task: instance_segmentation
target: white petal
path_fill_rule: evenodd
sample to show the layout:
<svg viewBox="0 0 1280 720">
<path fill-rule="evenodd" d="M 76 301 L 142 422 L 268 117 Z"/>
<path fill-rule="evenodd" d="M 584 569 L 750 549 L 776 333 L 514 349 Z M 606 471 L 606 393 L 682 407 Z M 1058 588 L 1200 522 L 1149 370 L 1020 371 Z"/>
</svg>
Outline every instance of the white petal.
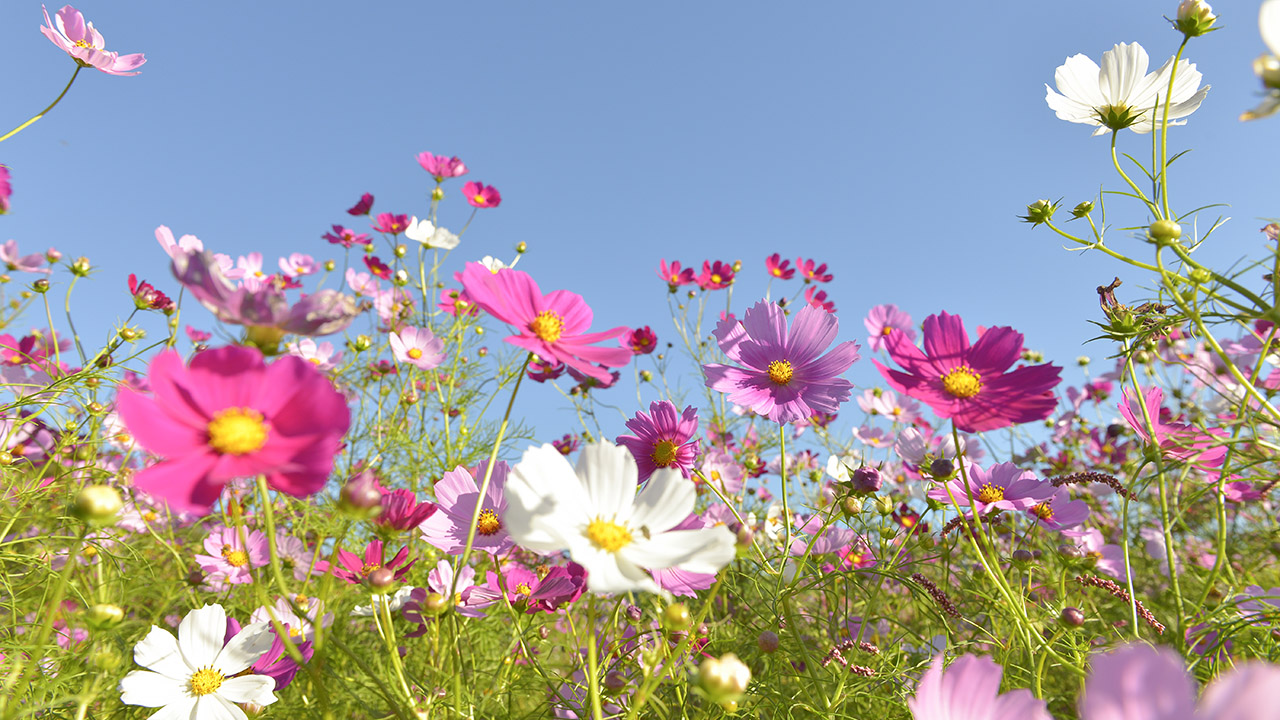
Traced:
<svg viewBox="0 0 1280 720">
<path fill-rule="evenodd" d="M 505 490 L 507 505 L 502 521 L 517 543 L 528 549 L 540 552 L 550 552 L 563 549 L 568 546 L 564 536 L 567 529 L 580 527 L 585 521 L 586 511 L 581 505 L 584 495 L 581 482 L 563 455 L 549 443 L 539 447 L 531 447 L 509 473 Z"/>
<path fill-rule="evenodd" d="M 196 668 L 192 667 L 184 660 L 176 638 L 169 632 L 153 625 L 147 636 L 134 646 L 134 661 L 139 665 L 171 678 L 183 678 L 189 676 Z"/>
<path fill-rule="evenodd" d="M 216 693 L 200 697 L 192 714 L 190 720 L 249 720 L 243 710 L 228 700 Z"/>
<path fill-rule="evenodd" d="M 693 510 L 696 502 L 696 490 L 692 481 L 685 479 L 679 471 L 668 468 L 663 468 L 654 472 L 641 492 L 634 500 L 635 509 L 631 512 L 629 524 L 632 528 L 647 527 L 651 533 L 660 533 L 668 530 L 686 519 Z"/>
<path fill-rule="evenodd" d="M 630 517 L 638 480 L 638 469 L 634 458 L 625 447 L 604 442 L 587 444 L 581 452 L 576 469 L 577 474 L 582 480 L 586 495 L 585 502 L 592 515 L 624 522 Z"/>
<path fill-rule="evenodd" d="M 182 654 L 189 665 L 197 669 L 211 666 L 222 649 L 227 628 L 225 611 L 220 604 L 212 604 L 189 612 L 179 625 L 178 641 Z"/>
<path fill-rule="evenodd" d="M 255 623 L 245 627 L 227 643 L 212 663 L 212 667 L 227 676 L 232 676 L 249 667 L 271 648 L 274 639 L 266 623 Z"/>
<path fill-rule="evenodd" d="M 1268 94 L 1259 105 L 1251 110 L 1247 111 L 1240 116 L 1240 120 L 1244 121 L 1257 119 L 1269 116 L 1280 110 L 1280 95 L 1274 94 Z"/>
<path fill-rule="evenodd" d="M 1122 42 L 1103 54 L 1099 79 L 1099 88 L 1107 104 L 1130 103 L 1134 92 L 1144 80 L 1149 63 L 1149 58 L 1144 48 L 1138 43 L 1123 44 Z"/>
<path fill-rule="evenodd" d="M 460 237 L 444 228 L 437 228 L 434 234 L 428 244 L 433 247 L 449 250 L 456 248 L 460 242 Z"/>
<path fill-rule="evenodd" d="M 1259 13 L 1259 22 L 1260 32 L 1263 40 L 1273 55 L 1280 56 L 1280 0 L 1264 0 Z"/>
<path fill-rule="evenodd" d="M 1099 107 L 1107 103 L 1099 87 L 1100 68 L 1088 57 L 1081 53 L 1066 59 L 1063 65 L 1058 67 L 1055 73 L 1055 83 L 1058 89 L 1066 98 L 1089 107 Z"/>
<path fill-rule="evenodd" d="M 591 546 L 572 553 L 573 560 L 586 568 L 588 589 L 594 593 L 619 593 L 637 591 L 658 592 L 658 586 L 647 573 L 620 553 L 610 553 Z"/>
<path fill-rule="evenodd" d="M 674 531 L 652 536 L 646 540 L 640 540 L 622 549 L 621 553 L 628 561 L 649 569 L 661 569 L 677 567 L 685 571 L 716 574 L 735 557 L 736 551 L 734 535 L 725 526 L 715 526 L 710 528 Z"/>
<path fill-rule="evenodd" d="M 207 720 L 207 716 L 199 714 L 198 705 L 198 697 L 187 695 L 177 702 L 166 706 L 159 711 L 151 715 L 147 720 Z"/>
<path fill-rule="evenodd" d="M 247 675 L 228 679 L 217 689 L 217 695 L 225 699 L 238 703 L 250 702 L 265 706 L 276 701 L 277 697 L 273 693 L 275 682 L 273 678 L 263 675 Z"/>
<path fill-rule="evenodd" d="M 187 680 L 173 678 L 153 672 L 135 670 L 127 674 L 120 682 L 121 703 L 146 707 L 161 707 L 179 703 L 188 697 L 187 689 Z"/>
</svg>

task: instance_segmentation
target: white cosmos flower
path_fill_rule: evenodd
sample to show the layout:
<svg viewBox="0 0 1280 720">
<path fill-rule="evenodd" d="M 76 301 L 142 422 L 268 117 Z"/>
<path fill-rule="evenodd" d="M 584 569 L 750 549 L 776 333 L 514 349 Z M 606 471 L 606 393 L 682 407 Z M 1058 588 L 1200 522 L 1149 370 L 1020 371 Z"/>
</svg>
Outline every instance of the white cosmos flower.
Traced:
<svg viewBox="0 0 1280 720">
<path fill-rule="evenodd" d="M 1263 54 L 1254 61 L 1253 68 L 1261 80 L 1266 91 L 1266 95 L 1259 106 L 1242 114 L 1239 119 L 1246 121 L 1268 116 L 1276 113 L 1280 108 L 1280 0 L 1265 0 L 1261 6 L 1259 14 L 1259 25 L 1261 36 L 1270 53 Z"/>
<path fill-rule="evenodd" d="M 442 227 L 436 227 L 427 219 L 420 220 L 414 215 L 405 231 L 405 235 L 409 238 L 430 247 L 439 248 L 449 250 L 456 248 L 460 241 L 459 237 Z"/>
<path fill-rule="evenodd" d="M 1145 50 L 1137 43 L 1117 45 L 1103 54 L 1101 68 L 1083 53 L 1069 57 L 1055 72 L 1055 82 L 1058 92 L 1046 85 L 1046 102 L 1059 118 L 1071 122 L 1097 126 L 1096 135 L 1127 127 L 1137 133 L 1149 133 L 1161 120 L 1173 64 L 1172 58 L 1154 73 L 1147 73 L 1149 58 Z M 1188 60 L 1179 60 L 1168 115 L 1170 125 L 1185 124 L 1174 120 L 1186 117 L 1197 109 L 1209 90 L 1209 86 L 1200 87 L 1202 76 Z M 1153 112 L 1158 98 L 1160 110 Z"/>
<path fill-rule="evenodd" d="M 693 512 L 696 496 L 694 484 L 675 469 L 657 469 L 637 495 L 638 468 L 629 450 L 606 442 L 583 447 L 576 469 L 550 444 L 528 449 L 520 462 L 511 471 L 505 488 L 508 505 L 503 521 L 517 544 L 539 553 L 567 550 L 573 560 L 588 569 L 587 586 L 594 593 L 618 593 L 637 590 L 657 592 L 659 588 L 646 571 L 676 567 L 690 572 L 715 574 L 735 557 L 735 536 L 723 525 L 691 530 L 671 530 Z"/>
<path fill-rule="evenodd" d="M 150 671 L 132 671 L 121 680 L 119 686 L 122 703 L 162 709 L 151 716 L 151 720 L 247 720 L 246 714 L 234 703 L 250 703 L 265 705 L 275 702 L 274 679 L 264 675 L 234 676 L 248 668 L 270 649 L 274 639 L 264 623 L 256 623 L 247 626 L 223 646 L 228 624 L 223 606 L 214 603 L 190 612 L 179 624 L 177 639 L 171 633 L 155 626 L 134 648 L 134 661 Z"/>
</svg>

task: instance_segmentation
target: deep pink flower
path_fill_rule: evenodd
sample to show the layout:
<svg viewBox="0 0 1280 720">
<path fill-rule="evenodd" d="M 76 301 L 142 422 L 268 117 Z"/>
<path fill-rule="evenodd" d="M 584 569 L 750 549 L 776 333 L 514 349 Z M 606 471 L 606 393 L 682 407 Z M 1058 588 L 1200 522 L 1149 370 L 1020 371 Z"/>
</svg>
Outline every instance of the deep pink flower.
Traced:
<svg viewBox="0 0 1280 720">
<path fill-rule="evenodd" d="M 698 423 L 697 409 L 690 405 L 678 414 L 675 405 L 666 401 L 657 401 L 650 404 L 650 413 L 639 412 L 630 420 L 626 422 L 626 427 L 636 434 L 618 436 L 615 443 L 626 447 L 636 459 L 639 471 L 638 482 L 646 481 L 658 468 L 677 468 L 685 478 L 691 478 L 693 465 L 699 453 L 700 441 L 697 437 Z"/>
<path fill-rule="evenodd" d="M 146 62 L 144 55 L 140 53 L 123 55 L 104 50 L 105 42 L 103 36 L 96 30 L 91 22 L 86 22 L 81 13 L 68 4 L 56 13 L 56 22 L 51 21 L 46 8 L 42 7 L 45 25 L 41 26 L 41 32 L 56 45 L 69 54 L 81 67 L 93 67 L 105 73 L 120 76 L 137 75 L 136 69 Z"/>
<path fill-rule="evenodd" d="M 651 354 L 657 346 L 657 340 L 656 335 L 648 325 L 643 327 L 635 329 L 626 334 L 620 341 L 623 346 L 629 348 L 634 355 Z"/>
<path fill-rule="evenodd" d="M 384 561 L 384 543 L 380 540 L 371 540 L 367 546 L 362 557 L 342 549 L 337 550 L 337 565 L 332 568 L 333 575 L 351 584 L 362 584 L 373 571 L 383 568 L 394 571 L 394 580 L 399 581 L 417 561 L 408 559 L 409 550 L 407 546 L 401 548 L 391 560 Z M 322 568 L 324 572 L 329 572 L 329 563 L 322 561 L 316 565 L 318 569 Z"/>
<path fill-rule="evenodd" d="M 567 433 L 560 438 L 552 440 L 553 447 L 563 455 L 567 457 L 580 448 L 581 440 L 578 435 L 571 433 Z"/>
<path fill-rule="evenodd" d="M 553 612 L 562 606 L 576 601 L 586 589 L 586 570 L 580 565 L 570 561 L 567 566 L 553 566 L 542 576 L 522 566 L 512 565 L 505 568 L 501 577 L 491 571 L 487 572 L 486 584 L 471 588 L 470 599 L 488 604 L 500 602 L 504 595 L 515 610 L 531 614 L 539 612 Z"/>
<path fill-rule="evenodd" d="M 429 152 L 423 152 L 417 155 L 417 160 L 424 170 L 433 176 L 438 184 L 448 178 L 457 177 L 467 174 L 469 168 L 457 157 L 446 158 L 442 156 L 436 156 Z"/>
<path fill-rule="evenodd" d="M 831 313 L 835 313 L 835 305 L 833 301 L 828 301 L 827 294 L 824 290 L 819 290 L 815 285 L 806 289 L 804 293 L 804 299 L 810 305 L 822 309 L 827 312 Z"/>
<path fill-rule="evenodd" d="M 669 265 L 665 259 L 660 261 L 660 266 L 658 274 L 668 285 L 671 292 L 675 292 L 676 288 L 683 285 L 692 284 L 696 282 L 694 271 L 692 268 L 682 268 L 680 261 L 672 261 Z"/>
<path fill-rule="evenodd" d="M 1002 463 L 985 470 L 977 465 L 970 464 L 966 466 L 969 491 L 966 491 L 964 479 L 960 474 L 943 485 L 937 485 L 928 491 L 928 497 L 949 506 L 953 499 L 961 507 L 969 506 L 969 492 L 972 492 L 974 507 L 980 515 L 995 509 L 1010 511 L 1028 510 L 1038 503 L 1052 498 L 1058 490 L 1051 484 L 1036 477 L 1034 472 L 1021 470 L 1013 463 Z"/>
<path fill-rule="evenodd" d="M 444 358 L 444 342 L 434 336 L 430 329 L 405 326 L 399 332 L 391 333 L 389 339 L 393 354 L 398 362 L 411 364 L 422 370 L 430 370 L 440 365 Z"/>
<path fill-rule="evenodd" d="M 10 182 L 10 172 L 7 166 L 0 164 L 0 215 L 6 214 L 10 208 L 10 199 L 12 194 L 12 190 Z"/>
<path fill-rule="evenodd" d="M 478 315 L 479 309 L 471 300 L 464 290 L 454 289 L 446 289 L 441 291 L 438 307 L 446 313 L 455 317 L 465 317 Z"/>
<path fill-rule="evenodd" d="M 771 276 L 783 280 L 788 280 L 794 277 L 797 269 L 790 267 L 790 261 L 781 259 L 781 255 L 777 252 L 766 258 L 766 268 Z"/>
<path fill-rule="evenodd" d="M 189 325 L 184 329 L 189 339 L 192 343 L 203 343 L 211 339 L 212 334 L 208 332 L 196 329 Z"/>
<path fill-rule="evenodd" d="M 436 510 L 435 504 L 430 502 L 418 502 L 417 497 L 410 489 L 396 489 L 383 494 L 381 500 L 381 512 L 373 518 L 378 526 L 398 531 L 404 531 L 415 528 L 430 517 Z"/>
<path fill-rule="evenodd" d="M 364 193 L 358 202 L 353 206 L 347 210 L 347 213 L 353 216 L 368 215 L 374 202 L 374 196 L 369 193 Z"/>
<path fill-rule="evenodd" d="M 471 205 L 477 208 L 495 208 L 500 205 L 502 197 L 496 188 L 473 181 L 463 185 L 463 194 Z"/>
<path fill-rule="evenodd" d="M 518 334 L 507 337 L 506 342 L 525 348 L 547 361 L 558 361 L 602 382 L 609 381 L 609 372 L 598 366 L 617 367 L 626 365 L 632 355 L 626 348 L 598 347 L 595 343 L 619 337 L 628 331 L 624 326 L 596 333 L 586 333 L 593 318 L 592 310 L 579 295 L 565 290 L 554 291 L 544 296 L 535 281 L 527 273 L 509 268 L 492 272 L 481 263 L 467 263 L 462 276 L 464 290 L 485 312 L 518 329 Z"/>
<path fill-rule="evenodd" d="M 393 235 L 397 235 L 403 232 L 408 227 L 409 219 L 408 215 L 403 214 L 381 213 L 376 218 L 376 222 L 372 227 L 375 231 Z"/>
<path fill-rule="evenodd" d="M 1122 390 L 1123 402 L 1119 404 L 1119 410 L 1126 421 L 1146 443 L 1158 445 L 1165 456 L 1190 463 L 1199 468 L 1206 469 L 1220 466 L 1225 458 L 1227 447 L 1218 443 L 1218 438 L 1226 438 L 1229 433 L 1219 428 L 1202 431 L 1190 425 L 1161 420 L 1161 408 L 1164 396 L 1162 390 L 1155 385 L 1144 392 L 1145 403 L 1155 431 L 1154 441 L 1148 432 L 1137 397 L 1131 394 L 1127 387 Z"/>
<path fill-rule="evenodd" d="M 507 506 L 505 486 L 509 469 L 505 462 L 499 460 L 494 466 L 489 486 L 483 499 L 479 498 L 479 482 L 484 478 L 485 464 L 477 467 L 474 475 L 467 468 L 459 467 L 445 474 L 434 486 L 437 510 L 419 526 L 425 541 L 449 555 L 460 555 L 465 547 L 478 501 L 482 509 L 476 525 L 476 533 L 473 545 L 474 549 L 498 555 L 510 549 L 514 544 L 503 519 Z"/>
<path fill-rule="evenodd" d="M 593 375 L 587 375 L 572 367 L 567 367 L 566 370 L 570 377 L 578 381 L 577 385 L 570 389 L 570 395 L 595 389 L 607 389 L 612 387 L 620 380 L 620 372 L 615 370 L 610 372 L 603 368 L 606 377 L 602 379 Z"/>
<path fill-rule="evenodd" d="M 943 671 L 943 655 L 939 654 L 934 659 L 929 670 L 925 673 L 917 687 L 915 696 L 906 702 L 915 720 L 1052 720 L 1044 701 L 1036 698 L 1030 690 L 1020 689 L 1003 694 L 998 693 L 1003 669 L 990 658 L 964 654 Z M 1160 685 L 1150 685 L 1143 688 L 1148 700 L 1158 695 L 1156 690 Z M 1124 716 L 1129 720 L 1136 720 L 1137 716 Z"/>
<path fill-rule="evenodd" d="M 139 446 L 165 459 L 138 472 L 133 481 L 136 488 L 166 500 L 176 510 L 206 514 L 229 479 L 265 475 L 272 488 L 301 498 L 322 490 L 351 419 L 345 399 L 310 363 L 288 355 L 267 366 L 258 350 L 245 347 L 226 347 L 197 353 L 186 368 L 176 351 L 161 352 L 151 363 L 148 376 L 155 395 L 146 396 L 122 387 L 117 402 L 120 417 Z"/>
<path fill-rule="evenodd" d="M 912 325 L 911 316 L 900 310 L 893 304 L 885 304 L 873 307 L 864 320 L 864 324 L 870 334 L 868 338 L 868 346 L 871 351 L 879 351 L 884 345 L 884 340 L 887 336 L 896 331 L 905 333 L 909 342 L 914 343 L 916 338 L 916 332 Z"/>
<path fill-rule="evenodd" d="M 134 297 L 135 305 L 139 310 L 151 309 L 166 311 L 174 309 L 174 303 L 169 297 L 145 281 L 139 283 L 135 274 L 131 273 L 128 278 L 128 284 L 130 292 Z"/>
<path fill-rule="evenodd" d="M 746 311 L 741 322 L 731 319 L 721 320 L 714 333 L 721 349 L 729 359 L 745 367 L 711 364 L 703 366 L 707 387 L 729 394 L 728 401 L 744 406 L 776 423 L 785 424 L 807 419 L 819 412 L 837 412 L 840 404 L 849 399 L 853 385 L 840 377 L 859 357 L 856 342 L 843 342 L 821 358 L 838 333 L 837 316 L 808 305 L 798 311 L 790 329 L 783 310 L 774 303 L 760 301 Z"/>
<path fill-rule="evenodd" d="M 545 361 L 536 357 L 527 364 L 526 370 L 528 377 L 533 380 L 540 383 L 558 378 L 565 373 L 566 367 L 563 363 L 555 361 Z"/>
<path fill-rule="evenodd" d="M 904 371 L 892 370 L 872 360 L 891 387 L 927 404 L 942 418 L 950 418 L 961 431 L 980 432 L 1043 419 L 1050 416 L 1058 404 L 1051 390 L 1060 382 L 1061 368 L 1048 364 L 1023 367 L 1007 372 L 1011 365 L 1020 358 L 1024 336 L 1007 327 L 988 328 L 972 347 L 960 317 L 943 313 L 926 318 L 924 325 L 924 353 L 913 345 L 905 332 L 893 332 L 884 339 L 890 356 Z"/>
<path fill-rule="evenodd" d="M 366 255 L 361 258 L 372 275 L 385 280 L 391 279 L 392 272 L 389 266 L 375 256 L 370 255 Z"/>
<path fill-rule="evenodd" d="M 833 279 L 833 275 L 826 272 L 827 270 L 827 264 L 816 265 L 816 261 L 812 259 L 797 258 L 797 266 L 803 279 L 806 283 L 813 282 L 828 282 Z"/>
<path fill-rule="evenodd" d="M 358 234 L 355 231 L 336 224 L 332 226 L 332 231 L 321 236 L 332 244 L 337 244 L 341 245 L 345 248 L 350 248 L 357 244 L 362 245 L 368 244 L 371 240 L 371 236 L 364 234 Z"/>
<path fill-rule="evenodd" d="M 704 290 L 713 290 L 727 288 L 734 282 L 735 274 L 732 264 L 721 261 L 710 262 L 704 261 L 702 270 L 696 281 L 700 288 Z"/>
</svg>

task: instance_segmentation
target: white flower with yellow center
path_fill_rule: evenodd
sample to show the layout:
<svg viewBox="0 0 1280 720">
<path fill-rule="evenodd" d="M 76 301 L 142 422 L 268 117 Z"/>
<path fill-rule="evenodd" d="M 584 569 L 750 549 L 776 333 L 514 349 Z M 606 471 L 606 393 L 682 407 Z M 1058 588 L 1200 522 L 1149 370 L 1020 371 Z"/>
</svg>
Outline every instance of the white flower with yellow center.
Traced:
<svg viewBox="0 0 1280 720">
<path fill-rule="evenodd" d="M 658 468 L 637 495 L 638 466 L 628 449 L 608 443 L 585 445 L 575 469 L 552 444 L 529 448 L 509 475 L 506 490 L 508 505 L 503 521 L 517 544 L 534 551 L 548 553 L 564 550 L 588 571 L 587 586 L 594 593 L 618 593 L 639 590 L 658 592 L 658 587 L 647 571 L 674 567 L 691 572 L 715 574 L 735 557 L 735 537 L 724 525 L 692 530 L 671 530 L 693 513 L 696 496 L 694 484 L 672 468 Z"/>
<path fill-rule="evenodd" d="M 275 702 L 275 680 L 269 676 L 252 674 L 236 677 L 270 649 L 273 639 L 265 624 L 257 623 L 246 626 L 228 642 L 223 643 L 227 630 L 226 614 L 222 606 L 215 603 L 190 612 L 179 625 L 177 639 L 172 633 L 154 626 L 146 637 L 134 647 L 134 660 L 148 671 L 133 670 L 121 680 L 119 686 L 122 703 L 162 709 L 151 716 L 152 720 L 247 720 L 246 714 L 234 703 L 251 703 L 264 706 Z"/>
</svg>

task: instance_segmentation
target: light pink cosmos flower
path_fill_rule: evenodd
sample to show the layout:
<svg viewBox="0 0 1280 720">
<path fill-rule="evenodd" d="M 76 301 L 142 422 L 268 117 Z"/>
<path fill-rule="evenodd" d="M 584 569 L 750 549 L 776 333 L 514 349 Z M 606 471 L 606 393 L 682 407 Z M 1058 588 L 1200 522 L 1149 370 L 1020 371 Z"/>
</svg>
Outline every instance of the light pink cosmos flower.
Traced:
<svg viewBox="0 0 1280 720">
<path fill-rule="evenodd" d="M 443 476 L 434 486 L 437 510 L 419 526 L 425 541 L 448 554 L 460 554 L 464 550 L 479 496 L 478 478 L 483 478 L 486 467 L 482 463 L 473 474 L 467 468 L 459 467 Z M 495 466 L 485 496 L 480 503 L 482 507 L 472 548 L 497 555 L 505 552 L 514 545 L 503 519 L 507 506 L 505 488 L 509 467 L 505 462 L 499 460 Z"/>
<path fill-rule="evenodd" d="M 320 268 L 312 256 L 301 253 L 291 253 L 288 258 L 279 258 L 278 265 L 283 273 L 288 276 L 297 277 L 309 275 L 317 273 Z"/>
<path fill-rule="evenodd" d="M 353 268 L 347 268 L 345 275 L 345 279 L 348 287 L 358 295 L 375 296 L 381 292 L 381 287 L 377 280 L 370 273 L 360 272 Z"/>
<path fill-rule="evenodd" d="M 1063 534 L 1074 537 L 1074 544 L 1085 553 L 1086 557 L 1093 558 L 1096 562 L 1095 568 L 1099 571 L 1117 579 L 1125 579 L 1127 575 L 1127 568 L 1124 558 L 1124 550 L 1120 545 L 1107 544 L 1100 530 L 1092 527 L 1082 532 L 1078 531 L 1069 531 Z"/>
<path fill-rule="evenodd" d="M 879 351 L 884 345 L 884 339 L 893 332 L 898 331 L 905 333 L 909 342 L 914 343 L 917 335 L 912 322 L 910 315 L 898 309 L 895 304 L 884 304 L 873 307 L 864 320 L 864 324 L 870 334 L 868 338 L 868 346 L 871 351 Z"/>
<path fill-rule="evenodd" d="M 491 186 L 472 181 L 463 185 L 463 195 L 472 206 L 478 208 L 495 208 L 499 206 L 502 200 L 501 195 L 497 189 Z"/>
<path fill-rule="evenodd" d="M 658 274 L 668 285 L 671 292 L 675 292 L 675 289 L 679 286 L 690 284 L 697 282 L 693 268 L 682 268 L 680 261 L 672 261 L 669 265 L 665 259 L 660 261 L 660 265 Z"/>
<path fill-rule="evenodd" d="M 801 307 L 789 329 L 783 310 L 772 302 L 760 301 L 745 311 L 742 322 L 727 318 L 719 323 L 714 333 L 721 349 L 729 358 L 744 367 L 715 364 L 703 365 L 707 387 L 727 393 L 729 402 L 743 405 L 776 423 L 785 424 L 807 419 L 818 413 L 836 413 L 851 394 L 853 384 L 839 377 L 859 358 L 858 345 L 851 341 L 841 343 L 822 356 L 838 333 L 838 321 L 834 315 L 812 306 Z"/>
<path fill-rule="evenodd" d="M 1219 428 L 1202 431 L 1190 425 L 1163 421 L 1160 416 L 1164 395 L 1159 387 L 1153 386 L 1143 393 L 1145 402 L 1155 433 L 1154 441 L 1148 432 L 1137 397 L 1127 387 L 1122 390 L 1123 401 L 1119 406 L 1119 410 L 1126 421 L 1144 441 L 1159 446 L 1165 456 L 1190 463 L 1199 468 L 1206 469 L 1220 466 L 1225 458 L 1227 447 L 1218 443 L 1217 438 L 1224 438 L 1229 434 Z"/>
<path fill-rule="evenodd" d="M 154 236 L 171 259 L 192 252 L 204 251 L 203 243 L 195 236 L 188 234 L 182 236 L 179 240 L 175 240 L 173 233 L 169 227 L 162 225 L 156 228 Z"/>
<path fill-rule="evenodd" d="M 678 414 L 675 405 L 666 401 L 657 401 L 650 404 L 650 413 L 639 412 L 630 420 L 626 422 L 626 427 L 636 434 L 618 436 L 615 443 L 626 447 L 636 459 L 639 471 L 638 482 L 645 482 L 657 468 L 676 468 L 685 477 L 690 479 L 692 466 L 698 456 L 700 441 L 697 437 L 698 421 L 696 408 L 689 406 Z"/>
<path fill-rule="evenodd" d="M 713 485 L 724 494 L 731 495 L 738 493 L 742 488 L 745 481 L 745 473 L 743 467 L 729 454 L 717 449 L 710 452 L 703 456 L 700 471 L 709 484 Z"/>
<path fill-rule="evenodd" d="M 1052 496 L 1030 507 L 1027 511 L 1039 524 L 1051 530 L 1060 531 L 1076 527 L 1084 523 L 1091 516 L 1088 504 L 1081 500 L 1072 500 L 1066 488 L 1059 488 Z"/>
<path fill-rule="evenodd" d="M 498 319 L 517 328 L 518 334 L 505 338 L 507 342 L 531 351 L 544 360 L 560 362 L 602 382 L 610 381 L 610 371 L 598 366 L 621 367 L 628 363 L 632 355 L 628 349 L 619 347 L 598 347 L 596 343 L 620 337 L 628 332 L 627 327 L 617 327 L 601 332 L 587 333 L 594 315 L 581 296 L 563 289 L 543 295 L 534 279 L 526 273 L 509 268 L 491 271 L 481 263 L 467 263 L 461 278 L 465 293 L 481 308 Z"/>
<path fill-rule="evenodd" d="M 211 576 L 207 581 L 212 585 L 231 584 L 246 584 L 252 582 L 251 568 L 265 567 L 270 561 L 267 538 L 261 531 L 238 527 L 216 526 L 202 542 L 208 555 L 194 555 L 195 559 L 205 573 Z M 245 537 L 242 542 L 241 533 L 242 529 Z"/>
<path fill-rule="evenodd" d="M 996 509 L 1011 511 L 1027 510 L 1039 503 L 1053 497 L 1057 489 L 1049 483 L 1037 478 L 1034 472 L 1021 470 L 1013 463 L 1002 463 L 986 469 L 976 465 L 968 465 L 967 472 L 969 491 L 966 491 L 964 477 L 960 474 L 943 485 L 938 485 L 928 491 L 927 496 L 949 506 L 953 499 L 961 508 L 969 505 L 969 493 L 972 492 L 974 508 L 981 515 Z"/>
<path fill-rule="evenodd" d="M 147 396 L 122 387 L 117 402 L 119 415 L 140 447 L 166 458 L 138 472 L 133 483 L 140 490 L 167 500 L 176 510 L 206 514 L 227 482 L 235 478 L 265 475 L 271 488 L 296 496 L 311 495 L 323 488 L 351 419 L 345 398 L 309 363 L 288 355 L 267 366 L 258 350 L 244 347 L 227 347 L 198 353 L 185 368 L 179 354 L 171 351 L 158 354 L 150 365 L 149 379 L 155 395 Z"/>
<path fill-rule="evenodd" d="M 12 194 L 12 190 L 10 182 L 10 172 L 7 166 L 0 164 L 0 215 L 6 214 L 10 208 L 10 199 Z"/>
<path fill-rule="evenodd" d="M 1134 644 L 1091 658 L 1091 669 L 1080 704 L 1080 720 L 1280 720 L 1280 666 L 1255 662 L 1245 663 L 1219 676 L 1205 690 L 1197 704 L 1195 682 L 1187 672 L 1182 659 L 1174 650 Z"/>
<path fill-rule="evenodd" d="M 422 168 L 434 177 L 438 184 L 446 179 L 465 175 L 469 171 L 466 165 L 456 156 L 449 158 L 434 155 L 429 152 L 421 152 L 416 158 Z"/>
<path fill-rule="evenodd" d="M 105 42 L 103 36 L 96 30 L 91 22 L 86 22 L 81 13 L 69 4 L 56 13 L 56 21 L 51 21 L 47 9 L 42 6 L 45 24 L 40 31 L 52 42 L 68 54 L 82 67 L 93 67 L 105 73 L 120 76 L 138 75 L 136 69 L 146 62 L 144 55 L 140 53 L 123 55 L 104 50 Z"/>
<path fill-rule="evenodd" d="M 429 328 L 419 328 L 408 326 L 390 334 L 389 341 L 395 358 L 398 362 L 411 364 L 422 370 L 429 370 L 438 366 L 444 359 L 444 344 L 442 340 L 435 337 Z"/>
<path fill-rule="evenodd" d="M 20 255 L 17 242 L 11 239 L 0 246 L 0 262 L 3 262 L 9 271 L 14 271 L 50 274 L 51 270 L 42 266 L 46 259 L 44 254 L 36 253 L 25 256 Z"/>
<path fill-rule="evenodd" d="M 1030 690 L 1020 689 L 1001 695 L 999 689 L 1003 669 L 990 658 L 964 654 L 943 671 L 944 655 L 938 654 L 918 684 L 915 696 L 907 701 L 914 720 L 1053 720 L 1044 701 L 1036 698 Z M 1136 720 L 1136 715 L 1126 720 Z"/>
<path fill-rule="evenodd" d="M 342 361 L 343 353 L 336 353 L 333 344 L 329 342 L 317 343 L 313 338 L 301 338 L 295 343 L 286 343 L 286 349 L 289 354 L 307 361 L 314 365 L 321 371 L 329 371 Z"/>
</svg>

